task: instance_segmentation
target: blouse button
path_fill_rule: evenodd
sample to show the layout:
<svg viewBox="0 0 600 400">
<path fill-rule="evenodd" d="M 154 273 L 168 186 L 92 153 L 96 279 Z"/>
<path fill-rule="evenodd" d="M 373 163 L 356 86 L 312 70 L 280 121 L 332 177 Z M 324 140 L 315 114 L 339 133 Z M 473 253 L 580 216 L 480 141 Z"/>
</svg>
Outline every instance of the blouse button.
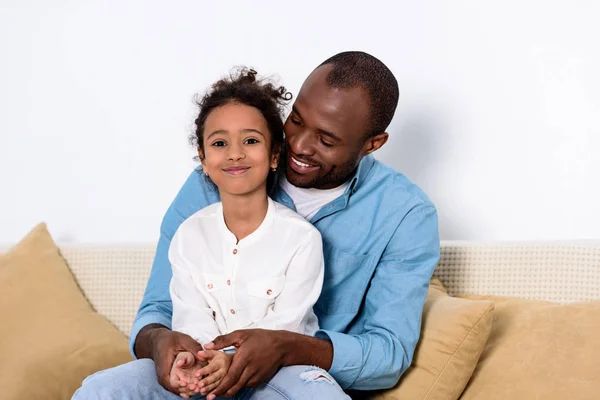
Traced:
<svg viewBox="0 0 600 400">
<path fill-rule="evenodd" d="M 234 248 L 233 253 L 235 256 L 238 252 L 238 250 L 236 249 L 235 250 Z"/>
<path fill-rule="evenodd" d="M 231 281 L 229 280 L 227 280 L 227 285 L 231 285 Z"/>
<path fill-rule="evenodd" d="M 236 314 L 236 311 L 233 309 L 230 310 L 231 314 Z"/>
<path fill-rule="evenodd" d="M 267 295 L 271 295 L 272 294 L 272 290 L 270 289 L 269 288 L 266 292 Z"/>
<path fill-rule="evenodd" d="M 208 289 L 212 289 L 213 288 L 213 284 L 211 283 L 210 282 L 207 286 Z"/>
</svg>

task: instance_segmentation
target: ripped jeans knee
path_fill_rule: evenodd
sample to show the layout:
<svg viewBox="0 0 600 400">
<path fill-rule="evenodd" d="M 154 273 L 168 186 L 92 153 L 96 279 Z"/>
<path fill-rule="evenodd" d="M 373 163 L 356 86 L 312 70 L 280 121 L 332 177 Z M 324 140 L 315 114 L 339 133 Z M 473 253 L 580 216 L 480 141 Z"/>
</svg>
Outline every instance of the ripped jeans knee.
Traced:
<svg viewBox="0 0 600 400">
<path fill-rule="evenodd" d="M 327 383 L 331 385 L 335 385 L 335 381 L 328 372 L 318 367 L 309 367 L 309 369 L 299 374 L 303 382 L 312 383 L 316 383 L 320 382 Z"/>
</svg>

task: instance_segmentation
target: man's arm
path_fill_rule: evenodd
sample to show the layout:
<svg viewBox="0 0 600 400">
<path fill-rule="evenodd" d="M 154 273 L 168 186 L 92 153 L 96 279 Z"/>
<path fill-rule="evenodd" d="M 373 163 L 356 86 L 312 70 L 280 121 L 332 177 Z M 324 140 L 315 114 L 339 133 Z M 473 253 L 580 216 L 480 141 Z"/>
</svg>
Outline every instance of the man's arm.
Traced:
<svg viewBox="0 0 600 400">
<path fill-rule="evenodd" d="M 171 267 L 168 258 L 168 252 L 171 240 L 181 223 L 196 211 L 218 201 L 218 194 L 207 185 L 206 179 L 194 170 L 190 175 L 164 216 L 161 226 L 161 233 L 151 272 L 141 305 L 135 318 L 130 336 L 130 351 L 136 358 L 150 358 L 155 361 L 157 376 L 160 384 L 168 390 L 175 391 L 169 384 L 168 375 L 176 354 L 181 351 L 189 351 L 195 354 L 203 348 L 189 336 L 178 332 L 171 332 L 172 305 L 169 293 L 169 286 L 172 274 Z"/>
<path fill-rule="evenodd" d="M 203 176 L 194 170 L 188 178 L 167 211 L 161 224 L 160 235 L 155 256 L 147 286 L 140 306 L 134 321 L 130 336 L 130 351 L 134 357 L 142 358 L 152 354 L 152 342 L 153 336 L 148 333 L 158 325 L 171 329 L 172 307 L 169 289 L 172 274 L 171 267 L 168 257 L 168 252 L 172 238 L 182 222 L 198 210 L 218 201 L 218 194 L 210 188 Z M 148 325 L 149 329 L 142 329 Z"/>
<path fill-rule="evenodd" d="M 323 330 L 317 332 L 316 337 L 331 340 L 334 351 L 332 363 L 329 371 L 342 387 L 359 390 L 372 390 L 388 388 L 395 385 L 404 371 L 409 367 L 420 335 L 422 312 L 431 276 L 439 259 L 440 249 L 437 214 L 432 204 L 421 204 L 414 207 L 404 218 L 389 242 L 376 269 L 365 298 L 362 310 L 348 334 Z"/>
</svg>

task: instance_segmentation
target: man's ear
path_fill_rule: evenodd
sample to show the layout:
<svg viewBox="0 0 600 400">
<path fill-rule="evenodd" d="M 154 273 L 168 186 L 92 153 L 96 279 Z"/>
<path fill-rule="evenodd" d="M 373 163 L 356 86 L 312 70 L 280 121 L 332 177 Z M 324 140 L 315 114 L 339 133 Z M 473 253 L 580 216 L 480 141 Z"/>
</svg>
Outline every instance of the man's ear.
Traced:
<svg viewBox="0 0 600 400">
<path fill-rule="evenodd" d="M 363 157 L 379 149 L 388 141 L 389 135 L 387 132 L 382 132 L 368 138 L 365 142 L 363 149 Z"/>
</svg>

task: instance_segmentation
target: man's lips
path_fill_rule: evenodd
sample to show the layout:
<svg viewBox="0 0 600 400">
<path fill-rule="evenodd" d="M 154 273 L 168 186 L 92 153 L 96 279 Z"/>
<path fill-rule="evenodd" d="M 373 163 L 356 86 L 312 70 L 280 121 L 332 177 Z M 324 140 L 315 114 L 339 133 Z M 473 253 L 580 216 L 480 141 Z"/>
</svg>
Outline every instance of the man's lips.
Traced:
<svg viewBox="0 0 600 400">
<path fill-rule="evenodd" d="M 313 165 L 299 160 L 292 155 L 288 155 L 288 166 L 294 171 L 299 174 L 304 174 L 312 172 L 319 169 L 319 165 Z"/>
<path fill-rule="evenodd" d="M 231 175 L 235 175 L 236 176 L 241 175 L 248 171 L 250 168 L 251 167 L 235 166 L 234 167 L 230 167 L 222 170 L 224 171 L 224 172 Z"/>
</svg>

